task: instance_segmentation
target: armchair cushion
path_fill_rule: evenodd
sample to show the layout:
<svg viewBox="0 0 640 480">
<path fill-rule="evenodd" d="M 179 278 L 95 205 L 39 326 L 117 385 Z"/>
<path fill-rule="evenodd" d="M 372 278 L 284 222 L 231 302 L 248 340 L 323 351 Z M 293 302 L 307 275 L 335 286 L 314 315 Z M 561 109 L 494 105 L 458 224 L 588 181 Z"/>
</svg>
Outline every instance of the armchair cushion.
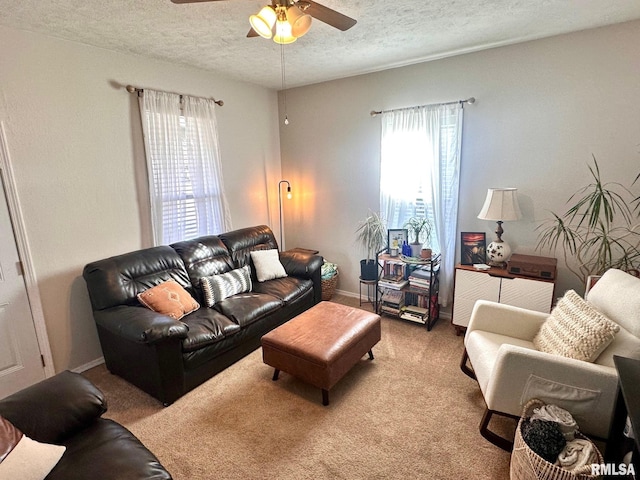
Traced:
<svg viewBox="0 0 640 480">
<path fill-rule="evenodd" d="M 619 326 L 607 318 L 579 296 L 575 291 L 569 289 L 558 303 L 540 329 L 533 341 L 534 346 L 540 351 L 559 355 L 584 361 L 593 362 L 613 340 L 615 335 L 620 330 Z"/>
</svg>

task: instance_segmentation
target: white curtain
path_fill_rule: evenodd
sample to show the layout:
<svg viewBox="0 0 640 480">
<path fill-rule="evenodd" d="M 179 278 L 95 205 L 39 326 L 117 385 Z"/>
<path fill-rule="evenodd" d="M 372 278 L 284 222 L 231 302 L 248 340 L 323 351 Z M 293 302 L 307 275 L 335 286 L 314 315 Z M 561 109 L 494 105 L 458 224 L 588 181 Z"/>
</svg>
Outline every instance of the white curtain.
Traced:
<svg viewBox="0 0 640 480">
<path fill-rule="evenodd" d="M 215 103 L 211 100 L 145 89 L 139 100 L 143 128 L 149 184 L 152 228 L 156 245 L 167 244 L 199 236 L 224 232 L 232 229 L 228 205 L 224 191 L 215 112 Z"/>
<path fill-rule="evenodd" d="M 412 216 L 423 216 L 429 219 L 433 227 L 430 243 L 433 251 L 441 253 L 439 304 L 447 306 L 452 295 L 455 260 L 456 233 L 463 112 L 462 103 L 450 104 L 408 108 L 387 112 L 382 115 L 381 163 L 381 215 L 387 220 L 388 228 L 403 228 L 404 223 Z"/>
</svg>

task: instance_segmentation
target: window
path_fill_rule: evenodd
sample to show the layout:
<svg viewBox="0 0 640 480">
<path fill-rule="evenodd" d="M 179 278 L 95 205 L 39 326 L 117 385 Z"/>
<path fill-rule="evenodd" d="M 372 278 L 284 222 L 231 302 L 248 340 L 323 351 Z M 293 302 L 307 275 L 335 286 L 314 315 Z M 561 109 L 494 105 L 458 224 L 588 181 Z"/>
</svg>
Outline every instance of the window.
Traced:
<svg viewBox="0 0 640 480">
<path fill-rule="evenodd" d="M 450 296 L 454 267 L 462 122 L 462 105 L 457 103 L 453 104 L 410 108 L 385 112 L 382 117 L 380 200 L 381 215 L 387 220 L 388 228 L 401 228 L 411 216 L 428 217 L 433 227 L 429 246 L 436 252 L 442 253 L 441 279 L 441 302 L 446 305 Z"/>
<path fill-rule="evenodd" d="M 220 233 L 232 229 L 224 192 L 213 101 L 201 98 L 185 97 L 170 93 L 145 90 L 140 102 L 148 169 L 151 204 L 151 215 L 155 244 L 167 244 L 204 235 Z"/>
</svg>

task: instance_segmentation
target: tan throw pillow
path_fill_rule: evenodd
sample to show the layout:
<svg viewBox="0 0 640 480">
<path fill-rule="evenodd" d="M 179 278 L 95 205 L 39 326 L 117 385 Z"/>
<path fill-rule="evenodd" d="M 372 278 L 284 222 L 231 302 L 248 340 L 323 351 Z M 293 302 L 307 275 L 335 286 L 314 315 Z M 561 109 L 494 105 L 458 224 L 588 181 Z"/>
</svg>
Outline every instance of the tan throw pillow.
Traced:
<svg viewBox="0 0 640 480">
<path fill-rule="evenodd" d="M 184 316 L 200 308 L 200 306 L 187 291 L 174 280 L 169 280 L 140 293 L 137 297 L 141 303 L 153 311 L 169 316 L 175 320 L 179 320 Z"/>
<path fill-rule="evenodd" d="M 600 313 L 573 290 L 568 290 L 560 300 L 540 329 L 533 342 L 535 347 L 540 351 L 559 355 L 584 361 L 593 362 L 600 354 L 613 340 L 615 335 L 619 330 L 619 326 Z"/>
<path fill-rule="evenodd" d="M 256 275 L 258 282 L 262 282 L 273 279 L 285 277 L 288 275 L 279 259 L 279 254 L 277 249 L 270 249 L 268 250 L 257 250 L 250 253 L 256 271 Z"/>
</svg>

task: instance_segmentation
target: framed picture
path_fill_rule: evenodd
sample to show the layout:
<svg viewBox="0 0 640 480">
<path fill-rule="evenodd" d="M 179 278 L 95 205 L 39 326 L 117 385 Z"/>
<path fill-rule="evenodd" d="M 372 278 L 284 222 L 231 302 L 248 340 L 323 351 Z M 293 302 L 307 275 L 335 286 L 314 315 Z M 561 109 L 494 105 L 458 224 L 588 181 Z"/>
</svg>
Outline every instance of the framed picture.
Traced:
<svg viewBox="0 0 640 480">
<path fill-rule="evenodd" d="M 461 232 L 461 262 L 463 265 L 482 264 L 486 263 L 486 234 L 483 232 Z"/>
<path fill-rule="evenodd" d="M 408 241 L 408 229 L 388 229 L 388 241 L 387 246 L 388 244 L 389 249 L 396 248 L 401 249 L 404 241 Z"/>
</svg>

